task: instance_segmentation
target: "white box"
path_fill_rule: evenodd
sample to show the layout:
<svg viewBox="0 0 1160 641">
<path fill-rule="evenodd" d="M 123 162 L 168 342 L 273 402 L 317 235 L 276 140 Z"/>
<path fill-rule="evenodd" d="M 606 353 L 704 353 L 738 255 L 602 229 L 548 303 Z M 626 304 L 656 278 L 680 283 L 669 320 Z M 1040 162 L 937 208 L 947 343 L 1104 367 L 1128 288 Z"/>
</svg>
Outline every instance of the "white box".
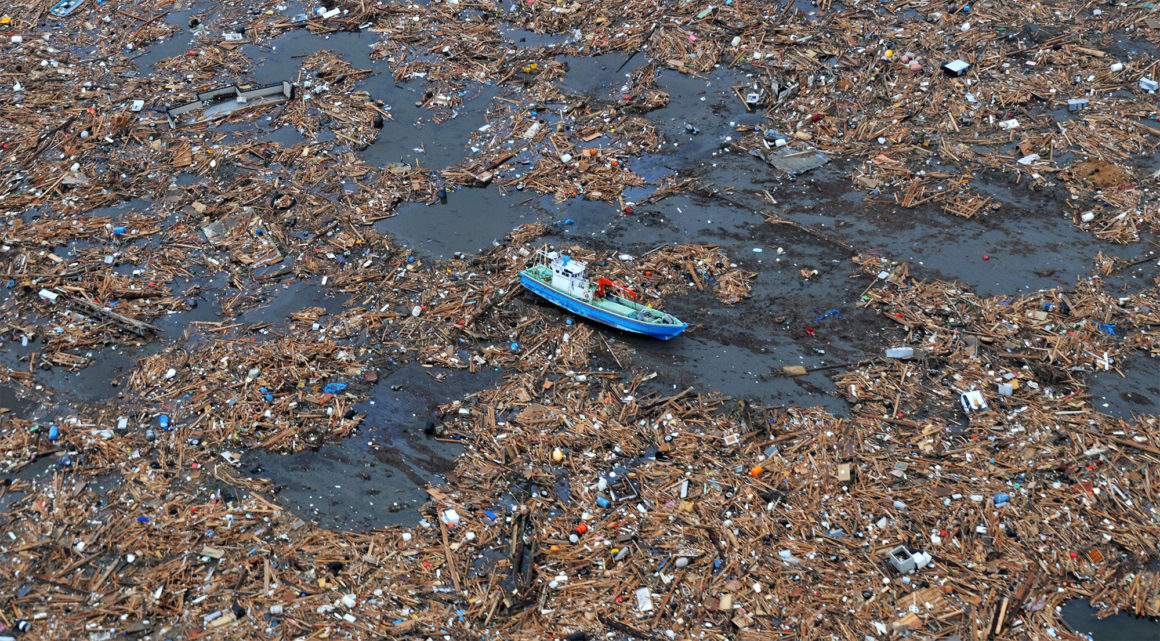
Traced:
<svg viewBox="0 0 1160 641">
<path fill-rule="evenodd" d="M 961 395 L 960 400 L 965 412 L 978 411 L 985 411 L 989 408 L 981 392 L 977 390 L 972 390 Z"/>
</svg>

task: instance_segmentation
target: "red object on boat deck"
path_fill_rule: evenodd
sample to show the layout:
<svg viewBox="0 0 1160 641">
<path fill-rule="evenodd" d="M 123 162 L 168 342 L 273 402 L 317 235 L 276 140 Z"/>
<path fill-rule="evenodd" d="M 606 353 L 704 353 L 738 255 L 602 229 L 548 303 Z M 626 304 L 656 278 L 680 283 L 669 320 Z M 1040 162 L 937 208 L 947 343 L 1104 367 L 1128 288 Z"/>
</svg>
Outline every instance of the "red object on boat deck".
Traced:
<svg viewBox="0 0 1160 641">
<path fill-rule="evenodd" d="M 606 294 L 606 286 L 610 286 L 623 292 L 629 296 L 634 300 L 636 300 L 637 296 L 634 292 L 606 278 L 601 277 L 598 281 L 597 286 L 596 295 L 603 298 Z"/>
</svg>

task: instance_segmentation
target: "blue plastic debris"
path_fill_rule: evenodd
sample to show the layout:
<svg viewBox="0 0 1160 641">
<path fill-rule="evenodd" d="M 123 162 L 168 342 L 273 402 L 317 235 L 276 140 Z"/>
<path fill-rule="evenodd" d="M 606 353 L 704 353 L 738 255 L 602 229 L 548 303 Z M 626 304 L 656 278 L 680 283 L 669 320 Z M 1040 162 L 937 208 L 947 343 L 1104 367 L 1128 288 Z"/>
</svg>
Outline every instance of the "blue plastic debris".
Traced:
<svg viewBox="0 0 1160 641">
<path fill-rule="evenodd" d="M 343 383 L 328 383 L 323 389 L 324 393 L 334 394 L 342 391 L 346 389 L 347 385 Z"/>
<path fill-rule="evenodd" d="M 510 345 L 510 350 L 513 351 L 517 351 L 519 348 L 519 344 L 516 342 L 512 342 Z"/>
<path fill-rule="evenodd" d="M 1010 499 L 1009 494 L 1005 492 L 1002 492 L 995 495 L 993 500 L 996 507 L 1000 507 L 1008 503 Z"/>
<path fill-rule="evenodd" d="M 825 319 L 831 316 L 837 316 L 840 320 L 841 316 L 840 311 L 836 308 L 827 311 L 823 313 L 816 318 L 815 322 L 820 322 Z"/>
<path fill-rule="evenodd" d="M 485 514 L 489 519 L 494 520 L 498 519 L 498 515 L 490 510 L 485 510 Z"/>
<path fill-rule="evenodd" d="M 136 518 L 139 523 L 146 523 L 150 521 L 149 517 L 144 516 L 140 516 Z"/>
<path fill-rule="evenodd" d="M 122 235 L 126 233 L 126 227 L 122 226 L 117 226 L 113 228 L 113 231 L 114 235 Z"/>
<path fill-rule="evenodd" d="M 596 502 L 600 507 L 605 508 L 610 507 L 611 503 L 608 498 L 602 497 L 597 497 Z"/>
<path fill-rule="evenodd" d="M 48 439 L 53 442 L 59 438 L 59 428 L 55 425 L 51 425 L 48 434 Z"/>
<path fill-rule="evenodd" d="M 161 414 L 158 419 L 160 427 L 166 430 L 170 429 L 170 417 L 166 414 Z"/>
<path fill-rule="evenodd" d="M 1115 329 L 1116 325 L 1114 324 L 1102 323 L 1098 323 L 1097 327 L 1100 332 L 1110 335 L 1116 335 Z"/>
</svg>

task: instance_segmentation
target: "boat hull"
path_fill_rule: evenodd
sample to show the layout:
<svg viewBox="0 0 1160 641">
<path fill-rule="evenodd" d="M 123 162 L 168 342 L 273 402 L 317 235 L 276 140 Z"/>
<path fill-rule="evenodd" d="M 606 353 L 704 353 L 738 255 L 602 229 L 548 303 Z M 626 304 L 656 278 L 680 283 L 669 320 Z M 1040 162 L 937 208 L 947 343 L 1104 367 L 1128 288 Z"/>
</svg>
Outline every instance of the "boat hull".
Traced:
<svg viewBox="0 0 1160 641">
<path fill-rule="evenodd" d="M 617 315 L 565 295 L 524 274 L 521 274 L 521 284 L 527 289 L 554 304 L 582 317 L 628 332 L 645 335 L 663 340 L 668 340 L 678 335 L 688 327 L 686 323 L 667 325 L 645 323 Z"/>
</svg>

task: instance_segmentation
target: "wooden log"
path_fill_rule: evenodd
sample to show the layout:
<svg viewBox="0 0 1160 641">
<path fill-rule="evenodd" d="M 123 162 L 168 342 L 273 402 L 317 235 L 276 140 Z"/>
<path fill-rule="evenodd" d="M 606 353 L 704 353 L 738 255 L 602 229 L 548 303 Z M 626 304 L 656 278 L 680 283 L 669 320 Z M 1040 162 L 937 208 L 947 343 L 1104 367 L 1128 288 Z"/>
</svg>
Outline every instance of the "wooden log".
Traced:
<svg viewBox="0 0 1160 641">
<path fill-rule="evenodd" d="M 66 298 L 69 304 L 81 307 L 91 314 L 107 319 L 123 326 L 140 336 L 144 336 L 149 332 L 162 332 L 161 328 L 146 322 L 138 320 L 103 307 L 78 296 L 71 296 Z"/>
</svg>

